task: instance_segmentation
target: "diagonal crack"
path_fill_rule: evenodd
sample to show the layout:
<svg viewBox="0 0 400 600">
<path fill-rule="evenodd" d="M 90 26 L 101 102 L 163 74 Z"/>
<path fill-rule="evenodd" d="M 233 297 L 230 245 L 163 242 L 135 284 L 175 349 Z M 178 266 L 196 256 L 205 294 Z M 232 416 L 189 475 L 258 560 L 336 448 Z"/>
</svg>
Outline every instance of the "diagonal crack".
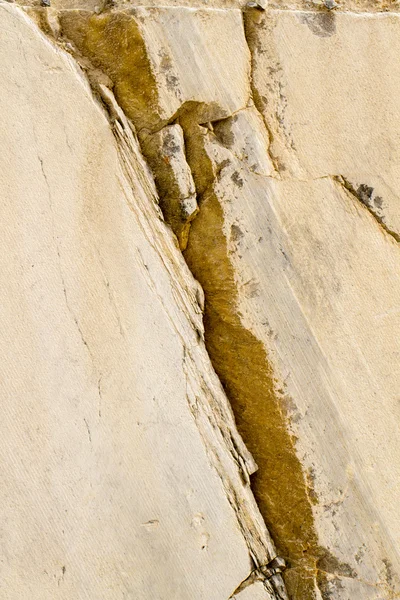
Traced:
<svg viewBox="0 0 400 600">
<path fill-rule="evenodd" d="M 356 188 L 350 181 L 340 174 L 339 176 L 333 176 L 333 180 L 338 183 L 359 202 L 363 205 L 374 218 L 381 228 L 397 242 L 400 242 L 400 235 L 396 232 L 388 227 L 383 217 L 379 215 L 372 199 L 373 188 L 364 184 L 360 185 Z M 375 198 L 375 202 L 382 199 L 378 198 Z"/>
</svg>

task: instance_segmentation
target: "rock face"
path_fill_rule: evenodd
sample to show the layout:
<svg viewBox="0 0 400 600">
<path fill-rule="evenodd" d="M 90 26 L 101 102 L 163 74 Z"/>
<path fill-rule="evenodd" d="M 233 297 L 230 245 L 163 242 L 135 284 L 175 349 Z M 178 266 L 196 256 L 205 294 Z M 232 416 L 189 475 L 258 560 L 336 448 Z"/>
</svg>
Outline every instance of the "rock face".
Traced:
<svg viewBox="0 0 400 600">
<path fill-rule="evenodd" d="M 203 343 L 202 292 L 189 271 L 156 204 L 156 190 L 128 123 L 115 103 L 110 123 L 71 57 L 48 42 L 20 10 L 1 4 L 1 68 L 1 167 L 2 222 L 1 294 L 2 394 L 1 459 L 2 585 L 7 599 L 144 598 L 229 598 L 255 568 L 268 563 L 276 554 L 247 483 L 256 466 L 237 433 L 226 397 L 211 365 Z M 285 597 L 274 592 L 282 587 L 278 576 L 236 596 L 253 599 Z"/>
<path fill-rule="evenodd" d="M 137 7 L 120 3 L 99 5 L 60 2 L 48 9 L 0 4 L 2 61 L 0 65 L 2 230 L 1 289 L 3 418 L 1 487 L 3 578 L 9 599 L 133 598 L 147 600 L 274 600 L 390 600 L 400 595 L 400 480 L 399 385 L 400 210 L 399 203 L 400 72 L 398 63 L 400 16 L 365 5 L 365 13 L 304 7 L 192 6 Z"/>
</svg>

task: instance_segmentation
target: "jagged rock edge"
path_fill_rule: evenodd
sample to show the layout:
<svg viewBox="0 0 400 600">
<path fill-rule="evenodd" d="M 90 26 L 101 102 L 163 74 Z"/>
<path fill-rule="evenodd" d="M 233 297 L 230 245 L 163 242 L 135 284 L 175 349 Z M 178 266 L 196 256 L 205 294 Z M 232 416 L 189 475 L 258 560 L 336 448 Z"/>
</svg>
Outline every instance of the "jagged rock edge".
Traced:
<svg viewBox="0 0 400 600">
<path fill-rule="evenodd" d="M 396 242 L 400 243 L 400 235 L 395 231 L 389 228 L 386 224 L 384 220 L 371 206 L 361 199 L 354 186 L 347 178 L 342 175 L 338 175 L 331 178 L 344 189 L 346 194 L 351 196 L 353 198 L 370 213 L 381 229 L 384 233 L 392 237 Z"/>
<path fill-rule="evenodd" d="M 220 383 L 220 389 L 226 402 L 224 406 L 221 401 L 222 397 L 218 399 L 203 378 L 200 384 L 205 394 L 199 398 L 190 387 L 189 376 L 187 382 L 187 397 L 189 406 L 205 446 L 211 463 L 221 479 L 229 502 L 236 515 L 239 526 L 248 548 L 250 558 L 256 569 L 272 559 L 277 554 L 269 535 L 265 539 L 267 531 L 259 513 L 251 514 L 256 506 L 255 501 L 249 486 L 250 482 L 250 476 L 257 468 L 253 458 L 245 446 L 235 427 L 233 415 L 227 398 Z M 132 167 L 132 163 L 126 156 L 130 154 L 136 159 L 132 141 L 136 141 L 139 153 L 139 143 L 134 135 L 130 139 L 130 132 L 135 131 L 126 118 L 125 127 L 121 126 L 120 120 L 114 120 L 113 129 L 126 173 L 130 181 L 136 172 Z M 255 506 L 245 507 L 244 499 L 238 497 L 235 483 L 230 481 L 222 464 L 215 442 L 215 435 L 219 436 L 222 443 L 228 451 L 236 464 L 240 480 Z M 194 362 L 190 348 L 184 347 L 183 366 L 187 376 L 190 370 L 192 377 L 198 376 L 196 371 L 193 367 Z M 266 580 L 264 584 L 269 591 L 278 593 L 283 584 L 279 576 L 278 590 L 273 590 Z M 147 176 L 151 176 L 146 164 L 143 159 L 136 164 L 146 172 Z M 249 509 L 248 515 L 254 521 L 255 529 L 250 530 L 246 513 Z M 203 339 L 203 328 L 191 321 L 192 325 L 197 332 L 201 331 L 201 338 Z M 172 232 L 165 226 L 164 232 L 172 239 Z M 277 598 L 286 600 L 287 596 L 280 594 Z M 207 398 L 208 402 L 202 402 L 202 398 Z M 179 330 L 175 327 L 176 333 L 180 336 Z M 145 214 L 144 210 L 137 213 Z M 150 238 L 157 239 L 157 235 Z M 168 308 L 164 306 L 167 313 Z"/>
<path fill-rule="evenodd" d="M 210 462 L 221 480 L 228 500 L 236 516 L 239 527 L 248 548 L 250 560 L 254 567 L 245 581 L 250 585 L 253 581 L 253 573 L 276 557 L 276 550 L 267 530 L 249 486 L 251 474 L 257 469 L 257 465 L 245 445 L 236 428 L 232 411 L 228 399 L 215 373 L 218 384 L 217 394 L 202 377 L 202 387 L 208 400 L 201 403 L 202 398 L 197 397 L 190 399 L 188 393 L 188 403 L 206 449 Z M 114 98 L 112 91 L 103 86 L 93 86 L 92 81 L 87 78 L 93 97 L 101 104 L 108 119 L 115 139 L 124 173 L 132 188 L 138 201 L 138 209 L 127 199 L 130 210 L 135 213 L 140 227 L 149 243 L 158 253 L 173 282 L 180 278 L 176 268 L 176 247 L 171 230 L 164 222 L 157 201 L 157 192 L 151 172 L 140 151 L 140 144 L 133 125 L 126 117 Z M 194 290 L 189 290 L 173 283 L 176 299 L 196 335 L 196 343 L 203 343 L 204 335 L 202 319 L 202 311 L 198 301 L 198 284 L 193 280 Z M 194 364 L 194 359 L 171 315 L 163 300 L 162 295 L 157 293 L 155 281 L 150 283 L 181 340 L 185 350 L 183 358 L 184 369 L 186 373 L 191 370 L 193 376 L 198 376 Z M 281 575 L 276 575 L 274 586 L 265 578 L 264 585 L 268 593 L 275 594 L 279 600 L 288 600 Z M 230 481 L 220 459 L 227 451 L 237 467 L 238 481 Z M 153 223 L 144 216 L 149 209 L 156 212 L 158 225 L 162 231 L 161 236 L 152 234 Z M 141 186 L 154 201 L 150 204 L 140 190 Z M 189 270 L 182 256 L 180 268 Z M 158 240 L 163 238 L 163 248 L 159 247 Z M 242 582 L 233 594 L 238 593 L 238 588 L 244 589 Z M 170 260 L 173 252 L 175 260 Z M 45 37 L 49 33 L 44 31 Z"/>
</svg>

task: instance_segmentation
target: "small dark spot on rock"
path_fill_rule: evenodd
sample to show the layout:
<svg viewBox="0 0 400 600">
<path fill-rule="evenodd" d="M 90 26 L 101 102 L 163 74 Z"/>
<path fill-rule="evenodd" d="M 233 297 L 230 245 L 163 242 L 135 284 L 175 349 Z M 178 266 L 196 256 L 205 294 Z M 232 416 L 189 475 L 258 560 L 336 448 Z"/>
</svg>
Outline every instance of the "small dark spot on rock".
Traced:
<svg viewBox="0 0 400 600">
<path fill-rule="evenodd" d="M 319 37 L 329 37 L 335 34 L 336 30 L 336 19 L 335 14 L 331 12 L 327 12 L 313 13 L 310 12 L 300 16 L 300 22 L 307 25 L 313 34 Z"/>
<path fill-rule="evenodd" d="M 179 83 L 179 80 L 177 76 L 170 74 L 169 73 L 166 77 L 167 86 L 169 89 L 177 87 Z"/>
<path fill-rule="evenodd" d="M 234 140 L 234 134 L 229 129 L 224 126 L 224 122 L 221 121 L 221 126 L 218 121 L 214 126 L 214 132 L 216 136 L 219 141 L 224 147 L 229 148 L 233 146 Z"/>
<path fill-rule="evenodd" d="M 280 251 L 287 263 L 290 263 L 289 259 L 286 253 L 282 247 L 279 247 Z"/>
<path fill-rule="evenodd" d="M 322 600 L 337 600 L 340 590 L 343 590 L 343 585 L 340 579 L 336 577 L 329 580 L 325 577 L 324 578 L 320 573 L 317 578 L 319 590 L 321 594 Z"/>
<path fill-rule="evenodd" d="M 171 57 L 167 54 L 169 53 L 165 52 L 162 51 L 158 53 L 161 59 L 160 64 L 160 70 L 164 72 L 169 70 L 172 68 L 172 64 Z"/>
<path fill-rule="evenodd" d="M 231 227 L 231 240 L 236 242 L 243 238 L 243 233 L 239 226 L 235 224 L 234 223 Z"/>
<path fill-rule="evenodd" d="M 389 587 L 393 587 L 394 579 L 393 565 L 392 564 L 388 559 L 383 559 L 382 561 L 384 565 L 385 574 L 385 578 Z"/>
<path fill-rule="evenodd" d="M 234 183 L 240 188 L 242 188 L 244 183 L 242 179 L 237 171 L 236 171 L 232 174 L 231 178 Z"/>
<path fill-rule="evenodd" d="M 231 164 L 231 161 L 228 159 L 226 159 L 217 165 L 217 177 L 222 171 L 222 170 Z"/>
<path fill-rule="evenodd" d="M 364 543 L 359 549 L 356 555 L 355 554 L 355 559 L 358 564 L 360 564 L 361 561 L 362 563 L 362 559 L 365 552 L 366 547 Z"/>
<path fill-rule="evenodd" d="M 176 142 L 174 136 L 170 133 L 168 133 L 165 137 L 163 143 L 163 148 L 164 152 L 168 155 L 176 154 L 180 152 L 180 148 L 178 144 Z"/>
<path fill-rule="evenodd" d="M 382 197 L 378 196 L 376 196 L 373 200 L 374 203 L 377 208 L 381 210 L 382 209 L 383 201 Z"/>
<path fill-rule="evenodd" d="M 307 482 L 308 494 L 312 504 L 317 505 L 319 501 L 319 498 L 317 493 L 315 489 L 315 485 L 314 480 L 315 480 L 314 473 L 310 474 L 307 474 Z M 300 413 L 296 413 L 291 419 L 293 422 L 297 423 L 301 421 L 301 417 Z"/>
<path fill-rule="evenodd" d="M 373 192 L 373 188 L 365 184 L 361 184 L 356 190 L 356 194 L 360 201 L 365 205 L 369 207 L 371 207 L 371 201 Z"/>
<path fill-rule="evenodd" d="M 336 575 L 344 577 L 353 578 L 357 578 L 357 574 L 355 570 L 348 563 L 340 562 L 337 557 L 332 554 L 328 549 L 326 549 L 324 555 L 318 560 L 317 564 L 317 568 L 329 574 Z"/>
<path fill-rule="evenodd" d="M 336 0 L 324 0 L 324 4 L 325 6 L 328 10 L 332 10 L 338 7 L 339 5 L 334 1 Z"/>
<path fill-rule="evenodd" d="M 276 162 L 277 166 L 280 172 L 281 171 L 286 171 L 286 165 L 278 158 L 277 157 Z"/>
</svg>

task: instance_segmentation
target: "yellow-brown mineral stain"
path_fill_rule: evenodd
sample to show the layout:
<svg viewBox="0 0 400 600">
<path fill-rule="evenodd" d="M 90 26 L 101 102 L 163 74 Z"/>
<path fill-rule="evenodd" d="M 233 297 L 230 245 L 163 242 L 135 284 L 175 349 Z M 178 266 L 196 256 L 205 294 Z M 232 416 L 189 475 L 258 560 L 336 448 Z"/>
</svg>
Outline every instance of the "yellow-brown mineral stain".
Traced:
<svg viewBox="0 0 400 600">
<path fill-rule="evenodd" d="M 295 442 L 289 431 L 287 418 L 274 390 L 273 375 L 263 344 L 249 331 L 243 327 L 237 308 L 237 293 L 232 266 L 229 259 L 227 240 L 223 231 L 224 219 L 223 210 L 212 188 L 201 200 L 200 211 L 192 225 L 187 249 L 184 254 L 191 271 L 203 287 L 206 299 L 204 316 L 206 345 L 214 367 L 226 391 L 234 412 L 238 428 L 247 446 L 255 458 L 259 468 L 252 478 L 252 485 L 258 504 L 280 554 L 288 561 L 289 567 L 284 576 L 290 596 L 298 600 L 310 600 L 315 598 L 316 565 L 321 553 L 315 531 L 309 490 L 295 448 Z"/>
<path fill-rule="evenodd" d="M 63 36 L 72 41 L 81 53 L 92 62 L 93 66 L 103 71 L 114 83 L 114 94 L 119 104 L 126 114 L 135 124 L 138 129 L 145 128 L 151 129 L 159 123 L 159 108 L 157 86 L 145 45 L 138 23 L 132 16 L 123 12 L 107 13 L 98 15 L 85 11 L 61 11 L 60 20 Z"/>
</svg>

